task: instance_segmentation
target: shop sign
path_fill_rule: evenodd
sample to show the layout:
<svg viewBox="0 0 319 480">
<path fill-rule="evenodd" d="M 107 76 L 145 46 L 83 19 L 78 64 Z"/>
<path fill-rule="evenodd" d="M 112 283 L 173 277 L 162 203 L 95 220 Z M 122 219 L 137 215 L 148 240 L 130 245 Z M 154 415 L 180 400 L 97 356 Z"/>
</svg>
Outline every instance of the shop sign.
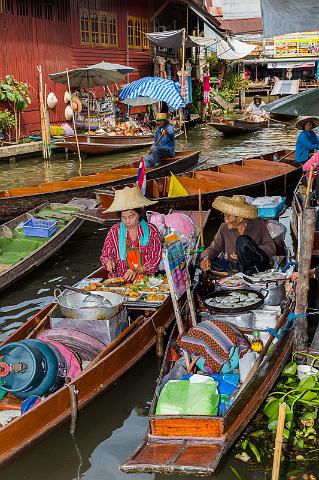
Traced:
<svg viewBox="0 0 319 480">
<path fill-rule="evenodd" d="M 307 32 L 291 34 L 282 35 L 274 37 L 274 57 L 277 58 L 300 57 L 319 57 L 319 34 L 318 30 L 313 32 Z"/>
<path fill-rule="evenodd" d="M 283 62 L 279 61 L 277 62 L 271 62 L 267 64 L 267 68 L 270 69 L 275 69 L 279 68 L 284 69 L 303 68 L 315 67 L 315 62 Z"/>
</svg>

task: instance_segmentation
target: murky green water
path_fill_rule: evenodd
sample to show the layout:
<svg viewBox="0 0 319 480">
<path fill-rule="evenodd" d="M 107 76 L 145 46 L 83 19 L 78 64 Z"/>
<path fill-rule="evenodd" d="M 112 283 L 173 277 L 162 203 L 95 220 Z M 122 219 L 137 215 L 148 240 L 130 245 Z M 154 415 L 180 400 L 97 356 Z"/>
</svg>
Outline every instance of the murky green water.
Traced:
<svg viewBox="0 0 319 480">
<path fill-rule="evenodd" d="M 152 397 L 159 366 L 154 352 L 153 350 L 143 359 L 114 386 L 89 405 L 80 415 L 75 438 L 76 444 L 69 434 L 67 425 L 50 434 L 48 438 L 31 449 L 2 471 L 3 478 L 10 480 L 70 480 L 81 478 L 86 480 L 141 479 L 174 479 L 157 475 L 132 475 L 128 478 L 118 470 L 118 466 L 136 447 L 141 441 L 147 428 L 147 417 L 143 416 L 143 407 Z M 98 266 L 100 253 L 106 233 L 105 228 L 89 223 L 83 225 L 69 242 L 53 257 L 32 273 L 0 295 L 0 340 L 17 328 L 32 314 L 52 299 L 53 289 L 66 283 L 73 284 Z M 222 163 L 253 155 L 287 147 L 294 147 L 296 132 L 292 127 L 274 126 L 251 135 L 226 140 L 210 127 L 198 126 L 189 131 L 188 142 L 179 140 L 179 148 L 200 149 L 203 156 L 208 157 L 208 163 Z M 79 174 L 80 169 L 79 162 L 73 157 L 58 155 L 45 164 L 41 159 L 32 158 L 14 163 L 0 162 L 0 190 L 14 186 L 35 184 L 41 181 L 63 179 Z M 83 159 L 81 173 L 86 174 L 102 170 L 114 164 L 127 163 L 129 159 L 135 159 L 144 152 Z M 230 455 L 215 478 L 219 480 L 236 480 L 228 465 L 234 465 L 244 478 L 264 478 L 262 472 L 250 471 L 245 464 L 234 461 Z"/>
</svg>

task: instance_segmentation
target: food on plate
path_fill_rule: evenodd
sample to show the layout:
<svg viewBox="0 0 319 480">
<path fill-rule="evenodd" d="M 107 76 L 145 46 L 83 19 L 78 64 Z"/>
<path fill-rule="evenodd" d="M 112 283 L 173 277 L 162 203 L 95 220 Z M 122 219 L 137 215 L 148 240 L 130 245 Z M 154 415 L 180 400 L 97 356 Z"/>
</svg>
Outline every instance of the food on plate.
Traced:
<svg viewBox="0 0 319 480">
<path fill-rule="evenodd" d="M 135 291 L 129 290 L 125 292 L 126 297 L 130 300 L 136 300 L 140 298 L 141 296 L 141 294 Z"/>
<path fill-rule="evenodd" d="M 83 290 L 90 291 L 94 291 L 103 289 L 102 288 L 102 283 L 96 282 L 92 282 L 87 285 L 83 287 Z"/>
<path fill-rule="evenodd" d="M 229 293 L 222 296 L 217 296 L 206 300 L 206 304 L 214 308 L 220 308 L 224 309 L 233 308 L 248 307 L 256 304 L 260 299 L 260 298 L 256 293 L 247 291 L 245 292 L 239 290 Z"/>
<path fill-rule="evenodd" d="M 143 286 L 142 291 L 147 293 L 150 292 L 150 293 L 153 292 L 157 292 L 158 290 L 158 288 L 156 287 L 144 287 Z"/>
<path fill-rule="evenodd" d="M 149 302 L 163 302 L 166 298 L 166 296 L 162 294 L 158 294 L 154 293 L 156 294 L 151 294 L 146 297 L 146 300 Z"/>
<path fill-rule="evenodd" d="M 117 286 L 124 285 L 125 283 L 125 281 L 123 277 L 115 277 L 113 278 L 108 278 L 108 279 L 104 281 L 104 285 L 111 286 Z"/>
<path fill-rule="evenodd" d="M 125 290 L 123 289 L 112 288 L 104 287 L 103 290 L 104 292 L 113 293 L 120 295 L 125 295 Z"/>
<path fill-rule="evenodd" d="M 162 285 L 158 287 L 158 289 L 161 293 L 162 292 L 170 293 L 170 289 L 168 285 Z"/>
</svg>

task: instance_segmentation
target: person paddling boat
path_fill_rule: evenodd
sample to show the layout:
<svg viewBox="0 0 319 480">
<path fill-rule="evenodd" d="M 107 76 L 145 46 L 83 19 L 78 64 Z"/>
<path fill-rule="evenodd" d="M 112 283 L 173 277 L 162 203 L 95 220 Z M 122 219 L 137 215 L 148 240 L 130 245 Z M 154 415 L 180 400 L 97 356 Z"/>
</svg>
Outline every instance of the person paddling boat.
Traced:
<svg viewBox="0 0 319 480">
<path fill-rule="evenodd" d="M 143 208 L 158 203 L 146 199 L 138 187 L 126 187 L 120 190 L 116 190 L 114 200 L 112 204 L 105 212 L 118 212 L 120 216 L 121 222 L 114 225 L 110 228 L 104 243 L 102 254 L 100 258 L 102 266 L 106 268 L 109 273 L 109 277 L 123 277 L 125 281 L 131 282 L 139 276 L 154 274 L 157 270 L 162 257 L 162 244 L 160 235 L 156 227 L 152 224 L 143 219 Z"/>
<path fill-rule="evenodd" d="M 302 130 L 298 136 L 296 143 L 295 159 L 298 164 L 307 162 L 309 158 L 314 152 L 314 150 L 319 149 L 319 140 L 316 134 L 313 130 L 315 128 L 319 125 L 319 118 L 313 117 L 302 117 L 296 124 L 296 128 Z"/>
<path fill-rule="evenodd" d="M 155 132 L 154 137 L 154 143 L 151 148 L 151 154 L 144 156 L 145 167 L 148 168 L 160 165 L 162 158 L 171 157 L 171 158 L 175 156 L 175 131 L 173 125 L 170 124 L 166 113 L 157 113 L 156 120 L 158 124 L 158 127 Z"/>
<path fill-rule="evenodd" d="M 232 197 L 219 196 L 213 201 L 212 206 L 223 213 L 225 221 L 220 227 L 215 236 L 210 246 L 202 253 L 201 266 L 202 270 L 214 269 L 212 270 L 227 272 L 240 271 L 248 275 L 254 273 L 267 270 L 271 267 L 271 257 L 276 254 L 276 247 L 267 228 L 265 221 L 257 218 L 257 208 L 247 203 L 244 197 L 236 195 Z"/>
</svg>

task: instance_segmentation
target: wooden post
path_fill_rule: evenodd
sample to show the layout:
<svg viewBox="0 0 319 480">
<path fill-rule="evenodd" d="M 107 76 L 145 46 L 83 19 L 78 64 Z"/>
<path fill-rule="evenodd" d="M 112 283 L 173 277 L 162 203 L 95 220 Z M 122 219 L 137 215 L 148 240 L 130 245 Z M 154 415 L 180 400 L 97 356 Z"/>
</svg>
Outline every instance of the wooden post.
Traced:
<svg viewBox="0 0 319 480">
<path fill-rule="evenodd" d="M 316 209 L 312 208 L 307 208 L 303 210 L 302 226 L 300 240 L 301 245 L 299 263 L 299 276 L 296 291 L 296 301 L 295 314 L 305 314 L 307 310 L 308 302 L 309 278 L 309 272 L 313 247 L 314 236 L 316 221 Z M 294 351 L 298 351 L 307 348 L 307 343 L 308 339 L 307 332 L 307 320 L 305 316 L 304 318 L 297 318 L 295 322 L 294 337 Z"/>
<path fill-rule="evenodd" d="M 201 190 L 199 189 L 198 197 L 199 203 L 199 217 L 200 235 L 201 247 L 204 247 L 204 243 L 203 224 L 203 220 L 202 203 Z"/>
<path fill-rule="evenodd" d="M 281 454 L 283 441 L 283 434 L 285 421 L 286 403 L 281 403 L 279 408 L 278 423 L 275 443 L 275 447 L 273 463 L 272 474 L 272 480 L 278 480 L 280 471 Z"/>
<path fill-rule="evenodd" d="M 81 154 L 79 146 L 78 138 L 77 134 L 76 127 L 74 112 L 73 113 L 72 118 L 75 137 L 76 141 L 77 149 L 80 165 L 80 174 L 81 176 L 81 171 L 82 163 Z M 70 81 L 69 76 L 68 69 L 66 69 L 67 81 L 68 90 L 70 99 L 71 99 L 71 92 Z M 71 107 L 72 105 L 72 101 L 70 101 Z M 73 108 L 72 109 L 73 111 Z"/>
</svg>

